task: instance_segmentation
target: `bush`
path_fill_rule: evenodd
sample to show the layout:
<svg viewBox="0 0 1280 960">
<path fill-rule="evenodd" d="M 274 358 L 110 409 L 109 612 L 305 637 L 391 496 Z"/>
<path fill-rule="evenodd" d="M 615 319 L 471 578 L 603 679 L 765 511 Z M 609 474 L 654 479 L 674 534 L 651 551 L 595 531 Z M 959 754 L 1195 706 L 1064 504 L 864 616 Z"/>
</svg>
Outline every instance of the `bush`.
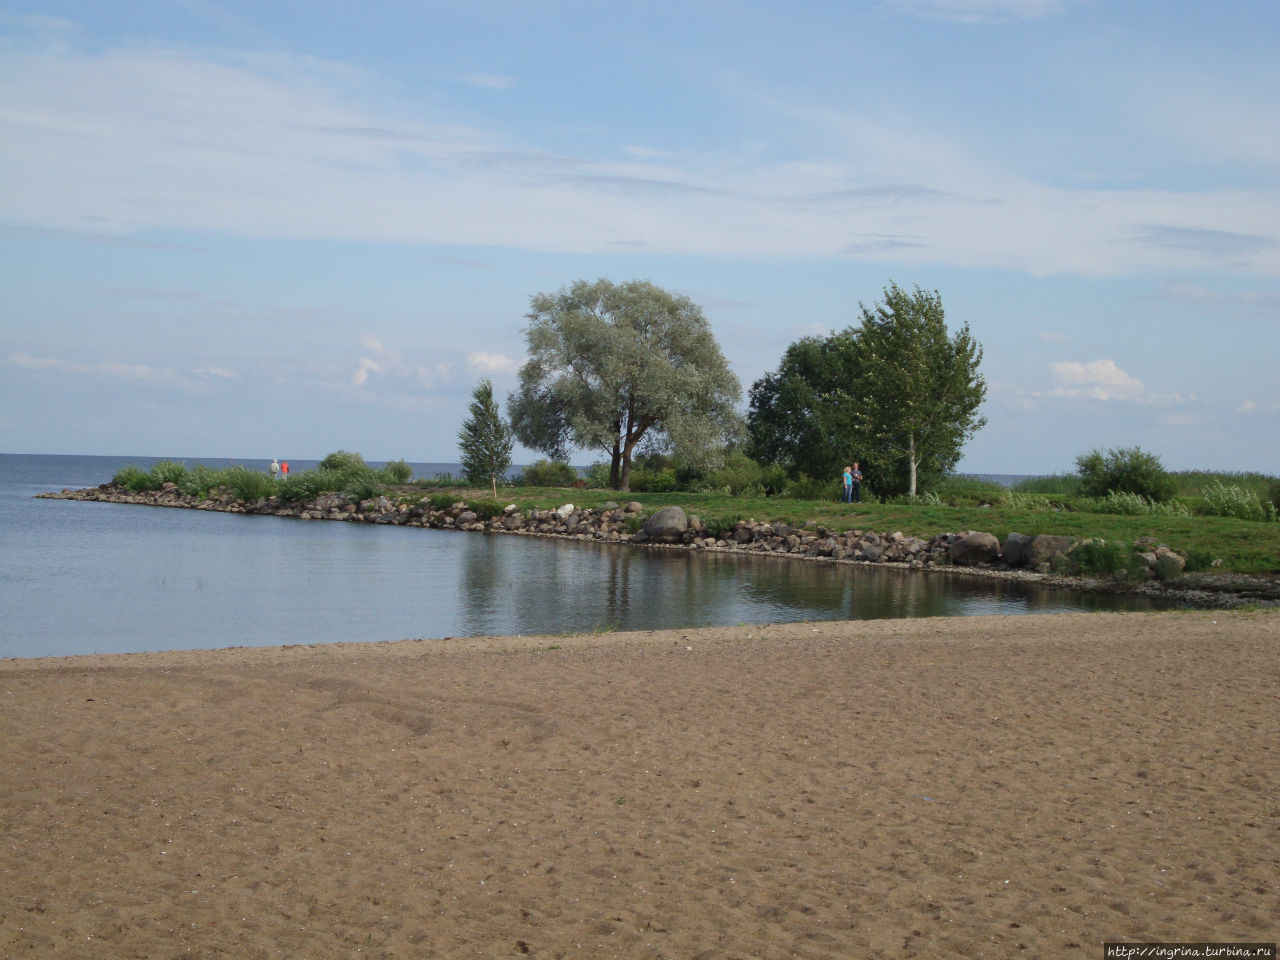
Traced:
<svg viewBox="0 0 1280 960">
<path fill-rule="evenodd" d="M 1158 457 L 1135 447 L 1127 449 L 1113 449 L 1104 454 L 1099 449 L 1077 457 L 1077 468 L 1081 483 L 1082 496 L 1101 499 L 1111 493 L 1132 494 L 1160 503 L 1172 499 L 1176 493 L 1176 484 L 1163 467 Z"/>
<path fill-rule="evenodd" d="M 779 464 L 763 465 L 750 458 L 742 451 L 733 451 L 726 456 L 724 466 L 701 477 L 695 484 L 696 492 L 721 494 L 733 496 L 777 496 L 786 488 L 787 480 L 785 468 Z"/>
<path fill-rule="evenodd" d="M 570 487 L 579 478 L 576 470 L 565 461 L 540 459 L 524 468 L 517 481 L 520 485 L 542 487 Z"/>
<path fill-rule="evenodd" d="M 1254 494 L 1235 485 L 1227 486 L 1218 480 L 1202 489 L 1202 494 L 1206 502 L 1206 509 L 1209 514 L 1217 516 L 1232 517 L 1243 520 L 1262 521 L 1274 521 L 1276 517 L 1276 508 L 1274 502 L 1264 503 Z"/>
<path fill-rule="evenodd" d="M 365 461 L 359 453 L 348 452 L 340 450 L 329 454 L 319 463 L 318 470 L 340 471 L 355 468 L 365 468 Z"/>
<path fill-rule="evenodd" d="M 1112 491 L 1104 497 L 1092 498 L 1079 498 L 1076 502 L 1077 509 L 1097 513 L 1134 516 L 1146 515 L 1188 518 L 1192 513 L 1186 505 L 1174 500 L 1162 503 L 1131 493 L 1120 493 Z"/>
<path fill-rule="evenodd" d="M 504 512 L 505 504 L 495 500 L 489 499 L 471 501 L 468 503 L 469 509 L 477 515 L 480 519 L 485 520 L 504 516 Z"/>
<path fill-rule="evenodd" d="M 412 469 L 407 462 L 402 459 L 388 462 L 379 472 L 380 476 L 386 483 L 403 485 L 408 483 L 412 477 Z"/>
<path fill-rule="evenodd" d="M 678 487 L 675 469 L 667 468 L 654 470 L 641 467 L 632 469 L 629 486 L 631 491 L 660 493 L 675 491 Z"/>
<path fill-rule="evenodd" d="M 1016 487 L 1005 494 L 1003 500 L 1011 509 L 1033 512 L 1047 512 L 1056 508 L 1047 496 L 1036 493 L 1028 493 Z"/>
<path fill-rule="evenodd" d="M 182 480 L 177 482 L 179 489 L 183 494 L 191 496 L 205 497 L 214 487 L 225 483 L 224 471 L 217 470 L 202 464 L 187 472 Z"/>
<path fill-rule="evenodd" d="M 842 488 L 839 480 L 811 479 L 806 474 L 800 473 L 786 485 L 782 495 L 787 498 L 801 500 L 836 501 L 840 499 Z M 874 499 L 870 492 L 869 486 L 864 482 L 861 489 L 862 499 L 866 501 Z"/>
<path fill-rule="evenodd" d="M 1070 557 L 1079 567 L 1082 573 L 1097 577 L 1105 577 L 1126 582 L 1137 579 L 1141 574 L 1141 561 L 1136 557 L 1132 548 L 1120 543 L 1110 542 L 1100 539 L 1092 539 L 1080 543 L 1071 553 Z"/>
<path fill-rule="evenodd" d="M 245 501 L 253 501 L 273 495 L 277 484 L 267 473 L 253 470 L 242 466 L 233 466 L 224 472 L 223 481 L 228 490 L 235 498 Z"/>
<path fill-rule="evenodd" d="M 610 485 L 610 473 L 611 467 L 609 463 L 601 462 L 595 462 L 588 468 L 585 479 L 588 487 L 595 489 L 608 489 Z"/>
<path fill-rule="evenodd" d="M 159 486 L 167 482 L 171 482 L 180 487 L 186 478 L 188 471 L 184 464 L 169 460 L 165 460 L 156 463 L 151 469 L 151 474 Z"/>
<path fill-rule="evenodd" d="M 112 483 L 119 487 L 134 492 L 142 492 L 159 489 L 160 483 L 151 474 L 143 470 L 137 465 L 131 464 L 117 471 L 113 476 Z"/>
<path fill-rule="evenodd" d="M 1278 510 L 1280 510 L 1280 477 L 1270 481 L 1267 497 L 1269 502 Z"/>
</svg>

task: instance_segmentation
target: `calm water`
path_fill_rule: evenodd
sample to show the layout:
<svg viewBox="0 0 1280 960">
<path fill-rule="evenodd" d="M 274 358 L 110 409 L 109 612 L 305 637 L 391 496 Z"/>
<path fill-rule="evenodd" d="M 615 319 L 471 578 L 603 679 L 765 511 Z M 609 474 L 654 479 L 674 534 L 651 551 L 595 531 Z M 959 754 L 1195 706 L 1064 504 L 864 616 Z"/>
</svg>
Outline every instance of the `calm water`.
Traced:
<svg viewBox="0 0 1280 960">
<path fill-rule="evenodd" d="M 567 541 L 104 504 L 32 499 L 39 492 L 97 486 L 128 462 L 150 467 L 152 458 L 0 455 L 0 658 L 155 650 L 499 634 L 579 632 L 811 620 L 1056 612 L 1085 609 L 1136 609 L 1150 605 L 1134 598 L 1096 597 L 994 582 L 784 560 L 648 550 Z M 457 465 L 414 464 L 416 475 L 431 475 Z M 224 466 L 230 461 L 186 459 L 188 465 Z M 265 470 L 267 461 L 241 461 Z M 312 462 L 290 461 L 296 471 Z"/>
</svg>

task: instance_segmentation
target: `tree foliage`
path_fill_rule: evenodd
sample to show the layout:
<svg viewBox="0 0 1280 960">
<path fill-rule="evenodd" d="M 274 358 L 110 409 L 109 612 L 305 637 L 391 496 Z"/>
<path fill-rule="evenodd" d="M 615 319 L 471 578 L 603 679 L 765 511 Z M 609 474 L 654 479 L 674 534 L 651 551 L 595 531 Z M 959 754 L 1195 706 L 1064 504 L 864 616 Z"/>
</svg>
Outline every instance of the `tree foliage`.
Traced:
<svg viewBox="0 0 1280 960">
<path fill-rule="evenodd" d="M 641 448 L 653 451 L 672 450 L 683 463 L 713 468 L 715 454 L 740 428 L 734 408 L 741 389 L 724 358 L 701 309 L 687 298 L 670 293 L 642 280 L 618 285 L 602 278 L 593 283 L 579 281 L 557 293 L 533 295 L 526 334 L 529 359 L 521 369 L 519 387 L 508 399 L 515 436 L 526 446 L 562 460 L 570 447 L 602 449 L 610 458 L 610 487 L 629 490 L 632 459 Z"/>
<path fill-rule="evenodd" d="M 876 492 L 916 494 L 920 479 L 938 479 L 955 466 L 964 442 L 986 422 L 976 413 L 987 390 L 978 369 L 983 351 L 965 326 L 952 337 L 946 329 L 940 296 L 915 289 L 911 294 L 892 284 L 884 290 L 885 301 L 871 309 L 860 304 L 862 324 L 824 337 L 808 337 L 789 345 L 776 372 L 764 375 L 751 389 L 748 422 L 752 455 L 764 463 L 787 463 L 793 472 L 835 481 L 842 466 L 856 460 Z"/>
<path fill-rule="evenodd" d="M 1158 456 L 1134 447 L 1108 450 L 1105 454 L 1096 449 L 1076 457 L 1077 472 L 1081 480 L 1081 494 L 1090 497 L 1104 497 L 1112 493 L 1133 494 L 1157 502 L 1169 501 L 1176 495 L 1176 483 L 1165 470 Z"/>
<path fill-rule="evenodd" d="M 887 459 L 898 459 L 907 472 L 907 493 L 915 496 L 920 468 L 946 473 L 958 462 L 963 443 L 986 423 L 977 411 L 986 395 L 985 379 L 978 373 L 983 351 L 965 324 L 954 336 L 949 336 L 939 293 L 928 294 L 917 287 L 910 294 L 892 283 L 884 291 L 884 302 L 869 308 L 859 304 L 863 322 L 857 336 L 863 371 L 860 402 L 854 407 L 857 426 L 869 449 Z"/>
<path fill-rule="evenodd" d="M 749 394 L 748 430 L 750 439 L 749 452 L 753 459 L 765 464 L 785 464 L 795 472 L 817 478 L 829 477 L 834 485 L 843 466 L 858 458 L 867 476 L 878 475 L 864 455 L 859 457 L 861 444 L 852 410 L 862 377 L 856 334 L 852 328 L 823 337 L 806 337 L 788 346 L 776 372 L 768 373 L 753 385 Z"/>
<path fill-rule="evenodd" d="M 460 429 L 458 436 L 461 455 L 460 462 L 470 484 L 491 483 L 493 495 L 497 499 L 496 479 L 510 467 L 513 444 L 512 430 L 501 417 L 495 400 L 491 381 L 485 379 L 473 390 L 473 398 L 469 406 L 469 416 Z"/>
</svg>

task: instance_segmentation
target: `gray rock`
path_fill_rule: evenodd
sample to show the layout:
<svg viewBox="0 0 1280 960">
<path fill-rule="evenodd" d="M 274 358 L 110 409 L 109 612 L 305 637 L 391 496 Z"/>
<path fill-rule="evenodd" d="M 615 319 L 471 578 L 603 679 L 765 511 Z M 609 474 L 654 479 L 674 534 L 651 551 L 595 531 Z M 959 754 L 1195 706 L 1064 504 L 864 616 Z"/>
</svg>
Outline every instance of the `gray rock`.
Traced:
<svg viewBox="0 0 1280 960">
<path fill-rule="evenodd" d="M 1156 576 L 1161 580 L 1170 580 L 1181 576 L 1185 569 L 1186 563 L 1185 559 L 1171 551 L 1163 553 L 1158 553 L 1154 569 Z"/>
<path fill-rule="evenodd" d="M 1030 536 L 1012 532 L 1007 535 L 1002 548 L 1003 561 L 1009 566 L 1018 567 L 1026 564 L 1032 539 Z"/>
<path fill-rule="evenodd" d="M 949 548 L 949 557 L 952 563 L 961 566 L 974 566 L 981 563 L 991 563 L 1000 556 L 1000 543 L 994 535 L 986 532 L 974 532 L 951 544 Z"/>
<path fill-rule="evenodd" d="M 643 530 L 652 542 L 663 543 L 680 543 L 689 528 L 688 519 L 683 509 L 677 506 L 667 506 L 660 509 L 644 521 Z"/>
<path fill-rule="evenodd" d="M 1070 536 L 1047 535 L 1043 534 L 1035 537 L 1032 541 L 1027 551 L 1026 564 L 1034 569 L 1038 569 L 1043 564 L 1052 564 L 1054 559 L 1071 551 L 1079 542 L 1077 538 Z"/>
</svg>

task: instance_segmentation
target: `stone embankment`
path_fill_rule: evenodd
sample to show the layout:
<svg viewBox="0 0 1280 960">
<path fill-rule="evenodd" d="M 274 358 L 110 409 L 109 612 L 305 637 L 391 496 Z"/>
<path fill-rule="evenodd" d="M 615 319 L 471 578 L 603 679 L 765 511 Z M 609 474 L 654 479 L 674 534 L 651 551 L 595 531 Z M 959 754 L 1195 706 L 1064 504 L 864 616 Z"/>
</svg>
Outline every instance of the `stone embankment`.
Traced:
<svg viewBox="0 0 1280 960">
<path fill-rule="evenodd" d="M 327 520 L 568 538 L 587 541 L 674 547 L 696 550 L 783 555 L 824 561 L 903 565 L 907 568 L 1026 573 L 1069 578 L 1080 575 L 1080 564 L 1073 555 L 1087 541 L 1069 536 L 1007 534 L 1003 542 L 991 533 L 976 531 L 940 533 L 927 540 L 902 534 L 852 530 L 838 531 L 813 522 L 798 527 L 786 523 L 739 520 L 729 526 L 707 521 L 674 506 L 663 507 L 646 517 L 641 503 L 606 503 L 596 510 L 567 504 L 553 510 L 522 510 L 512 503 L 494 514 L 460 500 L 441 507 L 426 501 L 383 496 L 364 500 L 337 494 L 323 495 L 308 503 L 286 503 L 274 497 L 245 502 L 219 490 L 207 497 L 185 495 L 169 482 L 157 491 L 131 492 L 109 484 L 86 490 L 70 490 L 40 495 L 47 498 L 96 501 L 289 517 L 306 520 Z M 1186 559 L 1148 537 L 1132 545 L 1140 581 L 1170 581 L 1182 576 Z"/>
</svg>

